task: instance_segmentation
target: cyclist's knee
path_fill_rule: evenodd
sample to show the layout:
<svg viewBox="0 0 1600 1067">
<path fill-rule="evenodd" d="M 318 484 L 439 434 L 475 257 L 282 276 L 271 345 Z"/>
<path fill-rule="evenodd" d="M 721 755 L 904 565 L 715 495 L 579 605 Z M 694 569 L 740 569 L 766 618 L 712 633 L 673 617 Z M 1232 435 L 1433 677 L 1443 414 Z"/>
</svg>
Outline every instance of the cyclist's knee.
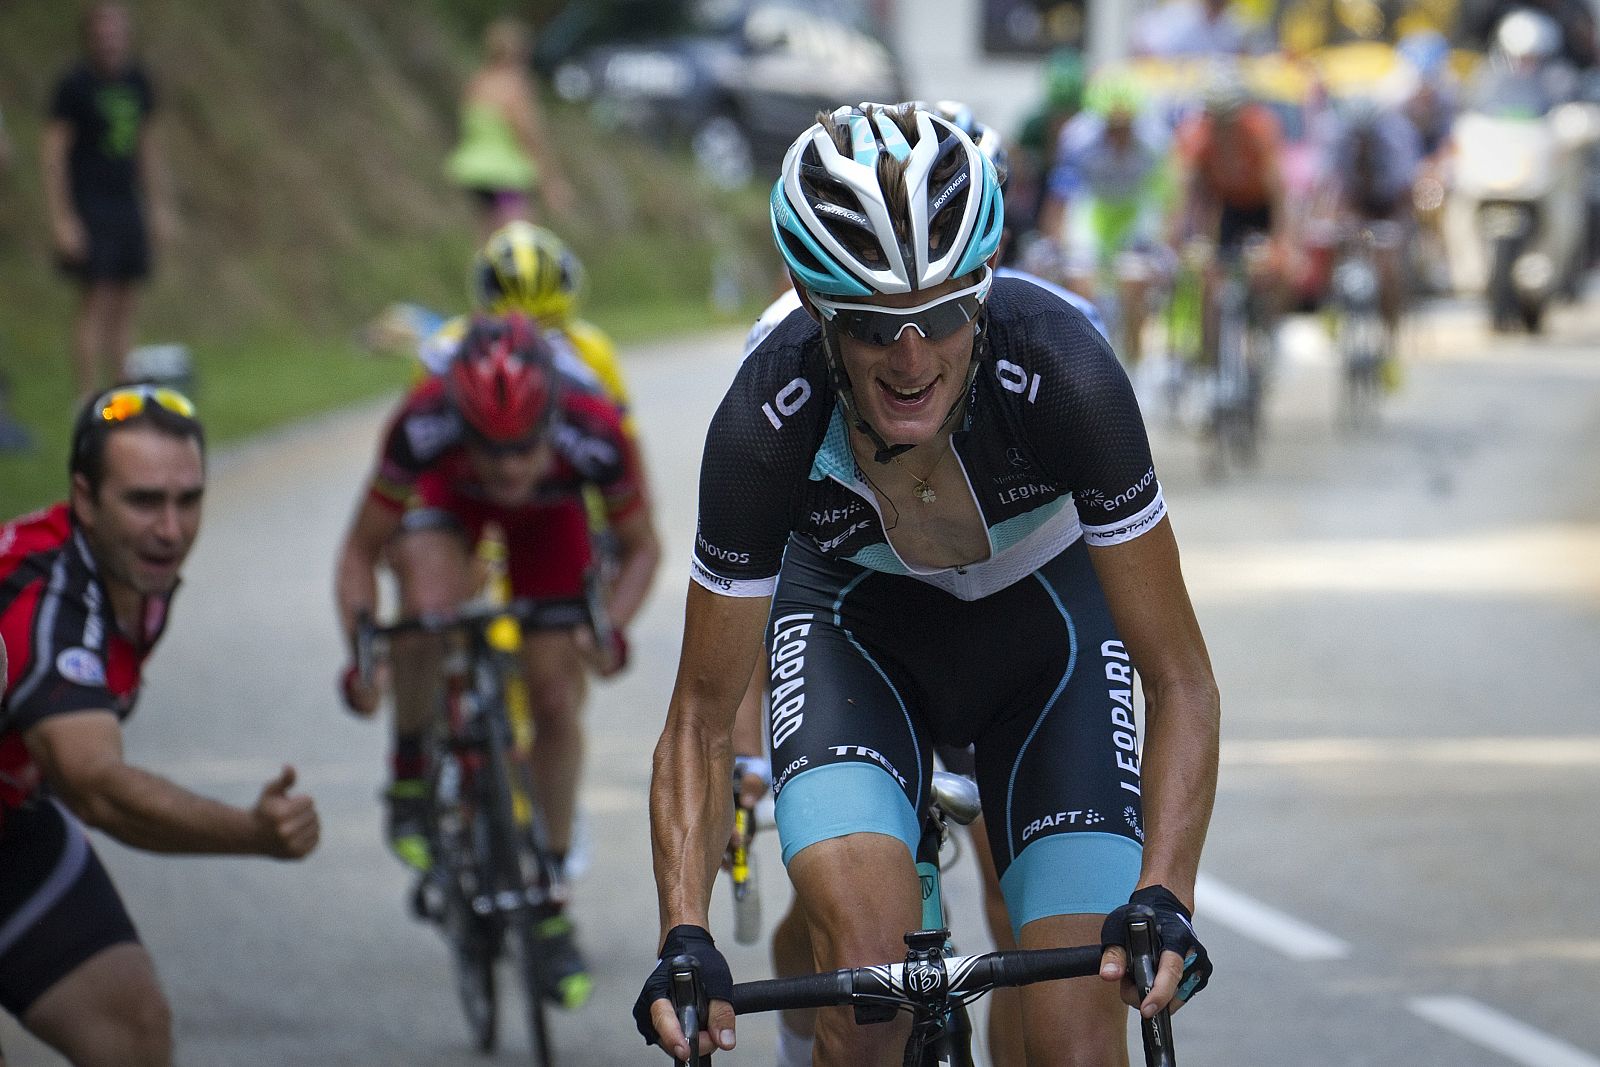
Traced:
<svg viewBox="0 0 1600 1067">
<path fill-rule="evenodd" d="M 444 613 L 453 610 L 470 594 L 471 576 L 465 545 L 458 533 L 444 529 L 418 529 L 402 533 L 390 546 L 389 558 L 396 577 L 402 611 L 406 614 Z"/>
<path fill-rule="evenodd" d="M 788 869 L 807 922 L 816 966 L 825 969 L 900 961 L 904 954 L 904 933 L 921 926 L 921 891 L 916 869 L 903 841 L 880 833 L 853 833 L 813 843 L 793 857 Z"/>
<path fill-rule="evenodd" d="M 525 648 L 524 663 L 529 692 L 530 705 L 535 719 L 544 731 L 566 731 L 579 729 L 586 690 L 586 677 L 582 659 L 574 642 L 567 638 L 559 651 L 552 654 L 550 642 L 534 637 Z"/>
</svg>

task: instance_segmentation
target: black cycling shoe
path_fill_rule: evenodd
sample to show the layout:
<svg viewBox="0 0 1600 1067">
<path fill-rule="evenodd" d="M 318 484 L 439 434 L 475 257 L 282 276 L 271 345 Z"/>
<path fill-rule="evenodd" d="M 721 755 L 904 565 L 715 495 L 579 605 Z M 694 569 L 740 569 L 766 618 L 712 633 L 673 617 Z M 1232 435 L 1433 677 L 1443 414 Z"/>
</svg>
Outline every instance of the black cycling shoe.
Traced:
<svg viewBox="0 0 1600 1067">
<path fill-rule="evenodd" d="M 545 996 L 566 1010 L 574 1010 L 586 1003 L 592 993 L 593 982 L 584 959 L 577 945 L 573 922 L 563 912 L 551 911 L 534 921 L 539 957 L 535 962 Z"/>
</svg>

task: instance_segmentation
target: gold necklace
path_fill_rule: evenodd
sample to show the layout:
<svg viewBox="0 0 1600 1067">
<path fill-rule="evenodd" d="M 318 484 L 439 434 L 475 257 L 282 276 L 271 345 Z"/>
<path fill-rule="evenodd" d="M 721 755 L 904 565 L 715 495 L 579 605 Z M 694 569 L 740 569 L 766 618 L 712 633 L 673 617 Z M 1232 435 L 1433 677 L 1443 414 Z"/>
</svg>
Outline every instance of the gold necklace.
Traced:
<svg viewBox="0 0 1600 1067">
<path fill-rule="evenodd" d="M 899 455 L 892 456 L 894 462 L 910 476 L 915 484 L 913 490 L 914 494 L 923 505 L 931 505 L 937 501 L 937 493 L 931 484 L 931 480 L 935 474 L 949 446 L 950 438 L 946 436 L 945 443 L 947 448 L 940 453 L 929 473 L 927 478 L 920 478 L 906 465 L 902 462 Z"/>
</svg>

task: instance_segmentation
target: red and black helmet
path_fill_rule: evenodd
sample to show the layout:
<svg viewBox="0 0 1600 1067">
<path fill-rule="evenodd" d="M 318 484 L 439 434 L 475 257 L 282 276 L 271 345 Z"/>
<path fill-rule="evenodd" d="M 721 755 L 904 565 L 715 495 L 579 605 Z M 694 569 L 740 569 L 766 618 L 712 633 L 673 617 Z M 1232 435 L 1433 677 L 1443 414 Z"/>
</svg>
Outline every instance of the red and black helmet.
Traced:
<svg viewBox="0 0 1600 1067">
<path fill-rule="evenodd" d="M 532 319 L 518 312 L 497 316 L 476 315 L 447 370 L 447 382 L 453 402 L 475 435 L 491 443 L 523 442 L 541 436 L 556 408 L 560 389 L 550 344 Z"/>
</svg>

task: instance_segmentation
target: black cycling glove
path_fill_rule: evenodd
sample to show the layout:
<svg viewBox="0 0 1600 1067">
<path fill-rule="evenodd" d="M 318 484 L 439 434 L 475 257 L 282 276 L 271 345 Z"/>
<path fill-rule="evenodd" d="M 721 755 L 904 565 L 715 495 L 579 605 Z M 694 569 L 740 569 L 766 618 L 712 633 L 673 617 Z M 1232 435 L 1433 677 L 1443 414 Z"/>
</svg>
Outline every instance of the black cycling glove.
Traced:
<svg viewBox="0 0 1600 1067">
<path fill-rule="evenodd" d="M 1129 912 L 1133 906 L 1142 905 L 1154 911 L 1158 966 L 1160 953 L 1167 950 L 1177 953 L 1184 959 L 1184 969 L 1175 995 L 1178 1002 L 1186 1001 L 1206 986 L 1213 969 L 1208 954 L 1194 932 L 1189 911 L 1176 896 L 1164 887 L 1157 885 L 1137 890 L 1131 895 L 1129 903 L 1111 912 L 1102 926 L 1102 949 L 1116 946 L 1127 950 Z"/>
<path fill-rule="evenodd" d="M 651 1018 L 651 1006 L 658 999 L 670 999 L 670 980 L 667 961 L 679 955 L 688 955 L 699 963 L 701 981 L 709 1000 L 732 1001 L 733 981 L 730 968 L 724 957 L 715 947 L 713 939 L 707 930 L 693 925 L 680 925 L 671 929 L 665 938 L 658 963 L 647 979 L 633 1009 L 633 1016 L 638 1030 L 648 1044 L 659 1044 L 659 1038 Z M 696 1035 L 685 1035 L 693 1043 Z"/>
</svg>

